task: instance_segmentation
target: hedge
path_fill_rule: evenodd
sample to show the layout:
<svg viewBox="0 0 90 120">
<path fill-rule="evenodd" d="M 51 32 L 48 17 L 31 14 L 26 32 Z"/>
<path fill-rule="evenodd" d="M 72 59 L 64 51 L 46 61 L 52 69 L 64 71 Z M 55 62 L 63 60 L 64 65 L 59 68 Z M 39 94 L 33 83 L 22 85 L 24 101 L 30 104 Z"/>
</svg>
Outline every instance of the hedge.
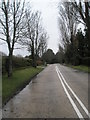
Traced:
<svg viewBox="0 0 90 120">
<path fill-rule="evenodd" d="M 90 62 L 88 61 L 90 61 L 90 57 L 84 57 L 86 58 L 82 58 L 82 64 L 85 65 L 90 66 Z"/>
<path fill-rule="evenodd" d="M 28 58 L 17 57 L 13 56 L 12 62 L 13 66 L 13 68 L 18 68 L 30 66 L 32 65 L 32 60 Z M 3 56 L 2 59 L 2 73 L 6 73 L 6 61 L 8 57 L 7 56 Z"/>
</svg>

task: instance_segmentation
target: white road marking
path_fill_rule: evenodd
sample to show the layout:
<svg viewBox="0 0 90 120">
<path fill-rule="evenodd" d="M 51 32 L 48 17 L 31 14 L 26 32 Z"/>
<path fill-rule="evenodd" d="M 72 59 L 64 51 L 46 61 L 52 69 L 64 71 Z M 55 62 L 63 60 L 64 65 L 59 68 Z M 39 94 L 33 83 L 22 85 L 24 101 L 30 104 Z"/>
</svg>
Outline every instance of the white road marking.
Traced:
<svg viewBox="0 0 90 120">
<path fill-rule="evenodd" d="M 67 90 L 59 74 L 59 71 L 57 67 L 56 66 L 56 71 L 60 80 L 61 83 L 67 96 L 71 103 L 76 113 L 80 119 L 84 120 L 83 116 L 82 115 L 74 102 Z"/>
<path fill-rule="evenodd" d="M 58 68 L 58 70 L 64 82 L 69 89 L 73 95 L 77 100 L 85 112 L 88 116 L 90 119 L 90 114 L 85 106 L 77 96 L 68 84 L 62 74 Z"/>
</svg>

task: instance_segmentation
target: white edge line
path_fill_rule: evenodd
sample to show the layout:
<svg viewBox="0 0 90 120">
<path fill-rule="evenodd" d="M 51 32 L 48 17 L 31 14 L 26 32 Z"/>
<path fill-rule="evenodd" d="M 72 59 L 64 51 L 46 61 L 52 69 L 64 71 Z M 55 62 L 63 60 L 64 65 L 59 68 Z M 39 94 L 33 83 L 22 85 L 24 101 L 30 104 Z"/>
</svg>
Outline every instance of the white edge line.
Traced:
<svg viewBox="0 0 90 120">
<path fill-rule="evenodd" d="M 73 107 L 75 111 L 79 118 L 84 120 L 83 116 L 82 115 L 74 102 L 68 92 L 60 76 L 57 68 L 56 67 L 56 71 L 62 85 L 67 96 Z"/>
<path fill-rule="evenodd" d="M 77 96 L 68 84 L 62 74 L 58 68 L 58 70 L 64 82 L 71 92 L 77 100 L 85 112 L 88 116 L 90 119 L 90 114 L 85 106 Z"/>
</svg>

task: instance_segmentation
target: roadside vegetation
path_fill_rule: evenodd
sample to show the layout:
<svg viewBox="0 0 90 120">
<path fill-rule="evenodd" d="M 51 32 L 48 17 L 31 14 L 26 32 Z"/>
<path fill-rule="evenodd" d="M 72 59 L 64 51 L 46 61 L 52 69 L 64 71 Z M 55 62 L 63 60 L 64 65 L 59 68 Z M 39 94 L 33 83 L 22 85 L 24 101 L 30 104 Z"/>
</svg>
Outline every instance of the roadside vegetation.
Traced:
<svg viewBox="0 0 90 120">
<path fill-rule="evenodd" d="M 31 67 L 29 68 L 23 69 L 14 71 L 13 74 L 13 76 L 9 78 L 8 79 L 7 75 L 3 75 L 2 80 L 2 89 L 3 87 L 2 92 L 2 96 L 3 102 L 2 100 L 3 104 L 8 100 L 15 94 L 17 94 L 15 93 L 21 89 L 27 85 L 25 84 L 28 84 L 33 76 L 34 76 L 40 72 L 43 68 L 41 67 L 33 68 L 35 67 Z"/>
<path fill-rule="evenodd" d="M 38 56 L 40 56 L 46 51 L 47 45 L 47 41 L 48 37 L 47 33 L 42 24 L 42 22 L 41 13 L 38 11 L 33 11 L 30 5 L 32 4 L 29 1 L 27 4 L 26 0 L 13 0 L 15 1 L 10 0 L 4 1 L 6 0 L 1 0 L 0 7 L 0 27 L 0 32 L 1 36 L 0 37 L 0 42 L 1 40 L 3 45 L 3 42 L 6 43 L 8 52 L 9 53 L 8 56 L 7 63 L 8 67 L 7 73 L 8 77 L 11 77 L 13 73 L 13 53 L 16 48 L 17 50 L 21 48 L 27 48 L 27 51 L 31 54 L 32 64 L 33 67 L 37 67 L 37 63 Z M 19 45 L 19 47 L 16 46 Z"/>
<path fill-rule="evenodd" d="M 32 67 L 32 63 L 33 63 L 31 55 L 29 56 L 23 57 L 19 55 L 17 56 L 13 56 L 12 59 L 12 63 L 13 73 L 11 77 L 8 77 L 8 56 L 4 55 L 3 57 L 2 55 L 2 101 L 3 105 L 12 97 L 25 87 L 30 81 L 33 77 L 37 75 L 38 73 L 44 69 L 44 63 L 39 56 L 38 58 L 37 56 L 37 62 L 36 60 L 37 67 Z"/>
<path fill-rule="evenodd" d="M 74 68 L 76 68 L 80 70 L 86 71 L 86 72 L 90 71 L 90 37 L 90 21 L 89 6 L 90 8 L 89 2 L 85 2 L 81 1 L 78 2 L 75 0 L 75 2 L 63 2 L 58 4 L 58 24 L 60 36 L 60 42 L 58 47 L 58 51 L 55 55 L 54 52 L 52 50 L 48 49 L 42 56 L 45 61 L 49 64 L 56 63 L 65 64 Z M 80 28 L 80 23 L 83 27 Z"/>
<path fill-rule="evenodd" d="M 0 97 L 2 94 L 2 81 L 0 76 Z"/>
<path fill-rule="evenodd" d="M 58 51 L 56 54 L 50 49 L 47 50 L 47 41 L 49 37 L 47 33 L 42 24 L 42 20 L 41 13 L 38 11 L 33 11 L 30 5 L 29 6 L 30 2 L 28 2 L 28 6 L 25 0 L 11 1 L 6 1 L 2 0 L 0 6 L 0 13 L 1 11 L 0 20 L 0 32 L 1 36 L 0 39 L 3 45 L 4 41 L 7 44 L 8 48 L 8 56 L 6 56 L 2 57 L 2 69 L 3 77 L 2 81 L 3 91 L 3 103 L 10 97 L 18 90 L 31 78 L 42 70 L 41 66 L 40 68 L 36 67 L 39 65 L 44 65 L 56 63 L 65 64 L 71 65 L 71 67 L 81 70 L 86 71 L 90 71 L 90 67 L 88 68 L 90 65 L 89 60 L 90 62 L 90 18 L 89 9 L 90 7 L 89 2 L 84 2 L 80 1 L 78 2 L 75 0 L 77 2 L 67 2 L 59 3 L 58 6 L 58 22 L 60 37 L 60 42 L 58 47 Z M 16 44 L 21 45 L 21 48 L 26 47 L 28 52 L 29 52 L 29 56 L 23 57 L 17 57 L 13 55 L 13 51 L 16 49 L 21 49 L 15 46 L 18 45 Z M 83 27 L 83 30 L 79 27 L 80 25 L 81 23 Z"/>
<path fill-rule="evenodd" d="M 90 23 L 89 6 L 89 2 L 84 2 L 80 1 L 78 2 L 64 2 L 61 4 L 59 4 L 59 16 L 58 20 L 60 33 L 62 36 L 62 44 L 60 44 L 59 50 L 60 54 L 63 54 L 63 57 L 64 63 L 73 65 L 74 66 L 82 66 L 79 68 L 83 68 L 82 65 L 86 66 L 90 66 L 90 62 L 89 64 L 90 58 L 90 41 L 89 43 L 90 37 Z M 83 29 L 79 27 L 80 25 L 81 23 L 83 27 Z"/>
<path fill-rule="evenodd" d="M 90 73 L 90 67 L 86 66 L 80 65 L 79 66 L 67 65 L 69 67 L 82 71 Z"/>
</svg>

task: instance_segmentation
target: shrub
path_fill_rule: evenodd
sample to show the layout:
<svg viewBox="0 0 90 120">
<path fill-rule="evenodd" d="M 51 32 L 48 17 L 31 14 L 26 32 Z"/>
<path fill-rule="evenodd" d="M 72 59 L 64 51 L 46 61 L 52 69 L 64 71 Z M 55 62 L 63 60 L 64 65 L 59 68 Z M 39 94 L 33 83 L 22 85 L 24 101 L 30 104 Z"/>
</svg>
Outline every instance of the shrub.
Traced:
<svg viewBox="0 0 90 120">
<path fill-rule="evenodd" d="M 23 58 L 19 57 L 21 58 L 17 57 L 13 57 L 13 62 L 12 60 L 13 64 L 13 68 L 17 68 L 21 67 L 30 66 L 31 64 L 28 58 Z"/>
<path fill-rule="evenodd" d="M 8 57 L 4 56 L 2 58 L 2 74 L 5 73 L 6 73 L 5 62 L 6 64 L 6 58 Z"/>
<path fill-rule="evenodd" d="M 37 62 L 36 62 L 38 66 L 43 65 L 43 62 L 41 60 L 37 60 Z"/>
<path fill-rule="evenodd" d="M 13 68 L 18 68 L 30 66 L 32 65 L 32 60 L 28 58 L 17 57 L 13 56 L 12 62 L 13 66 Z M 6 73 L 6 61 L 8 57 L 7 56 L 3 56 L 5 57 L 2 57 L 2 73 Z"/>
<path fill-rule="evenodd" d="M 88 61 L 90 61 L 90 57 L 84 57 L 86 58 L 82 58 L 82 64 L 85 65 L 90 66 L 90 62 Z"/>
</svg>

